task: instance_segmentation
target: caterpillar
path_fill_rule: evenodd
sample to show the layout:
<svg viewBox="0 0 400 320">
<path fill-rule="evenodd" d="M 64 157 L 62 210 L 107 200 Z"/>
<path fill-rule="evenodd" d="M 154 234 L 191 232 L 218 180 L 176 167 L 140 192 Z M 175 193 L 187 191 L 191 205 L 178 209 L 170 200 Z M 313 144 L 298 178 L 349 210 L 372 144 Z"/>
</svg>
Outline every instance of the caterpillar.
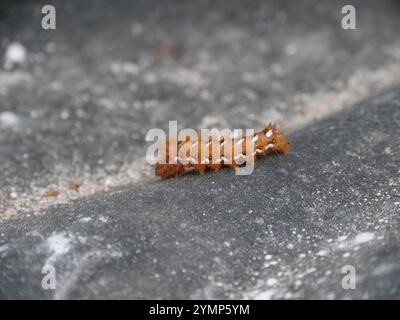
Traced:
<svg viewBox="0 0 400 320">
<path fill-rule="evenodd" d="M 253 161 L 257 157 L 275 153 L 283 154 L 287 154 L 289 150 L 288 141 L 284 135 L 272 124 L 268 124 L 265 128 L 251 135 L 243 136 L 238 139 L 231 136 L 227 137 L 212 136 L 204 141 L 198 136 L 195 141 L 191 141 L 188 137 L 181 141 L 177 142 L 176 152 L 172 152 L 172 156 L 175 161 L 171 161 L 171 156 L 170 151 L 173 141 L 170 137 L 166 138 L 164 147 L 161 151 L 165 157 L 165 162 L 157 162 L 155 166 L 155 175 L 160 177 L 163 180 L 180 176 L 193 169 L 202 175 L 209 169 L 216 172 L 225 167 L 235 169 L 248 161 Z M 214 159 L 214 150 L 219 151 L 219 155 Z M 253 146 L 251 154 L 247 154 L 250 145 Z M 192 151 L 195 151 L 196 156 L 192 157 Z M 239 148 L 239 153 L 235 152 Z M 234 148 L 236 143 L 236 149 Z"/>
</svg>

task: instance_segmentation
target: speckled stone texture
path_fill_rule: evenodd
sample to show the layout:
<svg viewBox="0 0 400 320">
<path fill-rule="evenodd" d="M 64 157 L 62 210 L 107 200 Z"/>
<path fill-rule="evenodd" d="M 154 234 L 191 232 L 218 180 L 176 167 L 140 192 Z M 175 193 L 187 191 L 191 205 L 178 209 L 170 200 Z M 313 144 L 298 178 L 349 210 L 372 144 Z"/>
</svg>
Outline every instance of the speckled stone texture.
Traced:
<svg viewBox="0 0 400 320">
<path fill-rule="evenodd" d="M 202 176 L 188 175 L 181 178 L 126 188 L 50 209 L 42 216 L 10 221 L 0 225 L 1 259 L 0 289 L 3 297 L 36 298 L 40 297 L 71 298 L 278 298 L 399 298 L 400 221 L 399 176 L 400 145 L 397 138 L 400 128 L 400 91 L 396 90 L 364 102 L 347 111 L 291 135 L 292 150 L 288 156 L 273 156 L 258 160 L 254 175 L 238 176 L 228 170 Z M 57 271 L 57 291 L 51 292 L 40 289 L 41 269 L 44 264 L 53 264 Z M 343 290 L 341 269 L 346 265 L 354 266 L 357 273 L 356 290 Z"/>
<path fill-rule="evenodd" d="M 12 111 L 20 122 L 10 127 L 0 122 L 0 188 L 6 203 L 0 202 L 0 217 L 42 211 L 48 206 L 127 184 L 152 180 L 153 174 L 143 157 L 146 149 L 145 134 L 151 128 L 167 129 L 168 120 L 177 120 L 180 128 L 262 128 L 268 121 L 276 121 L 286 133 L 299 129 L 323 117 L 352 105 L 375 93 L 400 83 L 399 4 L 395 1 L 354 1 L 357 11 L 357 30 L 343 30 L 340 26 L 344 1 L 228 1 L 132 1 L 84 0 L 80 1 L 54 1 L 57 12 L 57 29 L 52 31 L 41 30 L 41 6 L 46 1 L 3 1 L 0 5 L 0 58 L 4 58 L 5 51 L 11 42 L 20 42 L 26 49 L 26 64 L 10 71 L 0 68 L 0 113 Z M 76 179 L 83 183 L 78 193 L 69 191 L 67 187 L 69 179 Z M 49 189 L 61 190 L 60 197 L 42 200 L 41 194 Z"/>
</svg>

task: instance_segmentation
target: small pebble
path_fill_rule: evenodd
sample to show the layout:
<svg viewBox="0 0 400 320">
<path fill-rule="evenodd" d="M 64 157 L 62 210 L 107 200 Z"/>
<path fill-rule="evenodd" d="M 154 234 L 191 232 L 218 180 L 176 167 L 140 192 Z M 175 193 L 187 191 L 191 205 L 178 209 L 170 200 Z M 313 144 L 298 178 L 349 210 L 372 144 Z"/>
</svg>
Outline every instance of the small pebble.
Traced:
<svg viewBox="0 0 400 320">
<path fill-rule="evenodd" d="M 13 127 L 18 126 L 21 122 L 21 117 L 15 113 L 14 112 L 6 111 L 5 111 L 0 113 L 0 124 L 1 124 L 8 127 Z"/>
<path fill-rule="evenodd" d="M 70 180 L 68 183 L 68 188 L 71 190 L 78 190 L 79 188 L 82 184 L 80 181 L 76 180 Z"/>
<path fill-rule="evenodd" d="M 47 198 L 48 197 L 57 197 L 60 193 L 59 191 L 55 190 L 47 190 L 49 191 L 45 191 L 42 195 L 42 196 Z"/>
<path fill-rule="evenodd" d="M 16 66 L 21 66 L 25 64 L 26 58 L 26 50 L 24 46 L 20 43 L 16 42 L 10 44 L 7 48 L 5 53 L 4 64 L 4 69 L 9 70 Z"/>
</svg>

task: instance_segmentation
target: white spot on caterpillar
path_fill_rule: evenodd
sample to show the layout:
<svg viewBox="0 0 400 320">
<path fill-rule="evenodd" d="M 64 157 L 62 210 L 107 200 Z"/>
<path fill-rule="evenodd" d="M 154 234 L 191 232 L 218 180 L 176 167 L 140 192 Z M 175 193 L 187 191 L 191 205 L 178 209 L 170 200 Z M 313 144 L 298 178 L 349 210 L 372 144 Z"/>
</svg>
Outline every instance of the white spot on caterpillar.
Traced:
<svg viewBox="0 0 400 320">
<path fill-rule="evenodd" d="M 265 135 L 267 138 L 271 137 L 273 133 L 272 130 L 270 130 L 266 132 Z"/>
<path fill-rule="evenodd" d="M 240 154 L 234 158 L 236 159 L 234 160 L 238 160 L 241 159 L 241 158 L 245 160 L 246 158 L 246 156 L 242 154 Z"/>
<path fill-rule="evenodd" d="M 259 138 L 258 135 L 255 135 L 252 140 L 254 141 L 252 142 L 256 142 Z"/>
</svg>

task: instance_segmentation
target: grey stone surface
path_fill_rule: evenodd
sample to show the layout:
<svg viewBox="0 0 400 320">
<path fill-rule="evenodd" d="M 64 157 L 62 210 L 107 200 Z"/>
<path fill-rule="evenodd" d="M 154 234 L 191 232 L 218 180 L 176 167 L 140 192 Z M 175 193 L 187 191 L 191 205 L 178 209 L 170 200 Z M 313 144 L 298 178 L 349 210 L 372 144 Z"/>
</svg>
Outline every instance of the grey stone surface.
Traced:
<svg viewBox="0 0 400 320">
<path fill-rule="evenodd" d="M 292 148 L 289 156 L 272 156 L 258 160 L 254 175 L 238 176 L 228 170 L 202 176 L 193 174 L 172 180 L 154 182 L 128 187 L 49 209 L 42 216 L 10 220 L 0 225 L 0 295 L 4 298 L 276 298 L 400 298 L 400 232 L 400 181 L 399 177 L 400 145 L 398 138 L 400 127 L 400 93 L 398 89 L 361 103 L 353 108 L 292 134 L 290 138 Z M 54 293 L 40 289 L 41 269 L 46 264 L 53 264 L 57 271 L 57 288 Z M 342 268 L 347 264 L 356 268 L 356 290 L 345 290 L 341 288 Z"/>
<path fill-rule="evenodd" d="M 136 1 L 85 0 L 81 1 L 54 1 L 57 11 L 57 30 L 45 31 L 40 28 L 41 8 L 47 1 L 2 1 L 0 7 L 0 298 L 363 298 L 400 298 L 399 234 L 400 184 L 399 178 L 400 80 L 400 5 L 395 1 L 352 0 L 357 12 L 357 30 L 343 30 L 340 26 L 342 1 Z M 228 171 L 202 176 L 191 174 L 175 180 L 160 182 L 144 161 L 146 132 L 153 127 L 167 128 L 168 120 L 178 120 L 180 127 L 259 128 L 269 121 L 275 121 L 289 136 L 292 150 L 288 156 L 275 156 L 259 160 L 253 175 L 241 178 Z M 6 61 L 8 48 L 17 41 L 27 50 L 25 62 L 8 70 Z M 346 264 L 356 267 L 357 286 L 356 290 L 343 290 L 341 270 Z M 57 291 L 42 290 L 43 265 L 56 266 Z M 83 185 L 77 190 L 67 189 L 69 179 L 77 180 Z M 59 197 L 44 198 L 41 193 L 48 190 L 59 190 Z"/>
<path fill-rule="evenodd" d="M 0 68 L 0 113 L 12 111 L 21 121 L 10 127 L 0 123 L 0 188 L 6 203 L 0 202 L 1 216 L 44 210 L 48 205 L 91 194 L 107 188 L 150 179 L 152 175 L 143 160 L 146 146 L 144 136 L 150 128 L 167 128 L 167 120 L 178 120 L 180 127 L 201 128 L 213 126 L 235 128 L 259 128 L 267 121 L 277 121 L 288 133 L 309 124 L 317 118 L 328 115 L 365 98 L 370 94 L 400 83 L 399 7 L 396 1 L 352 1 L 357 10 L 357 30 L 344 30 L 340 27 L 342 7 L 347 1 L 220 1 L 130 1 L 54 1 L 57 11 L 57 30 L 45 31 L 41 29 L 41 7 L 47 1 L 2 1 L 0 8 L 0 54 L 2 58 L 11 42 L 20 42 L 27 50 L 26 65 L 7 71 Z M 83 184 L 78 194 L 64 189 L 69 178 L 79 179 Z M 41 193 L 49 188 L 62 190 L 58 199 L 41 200 Z"/>
</svg>

